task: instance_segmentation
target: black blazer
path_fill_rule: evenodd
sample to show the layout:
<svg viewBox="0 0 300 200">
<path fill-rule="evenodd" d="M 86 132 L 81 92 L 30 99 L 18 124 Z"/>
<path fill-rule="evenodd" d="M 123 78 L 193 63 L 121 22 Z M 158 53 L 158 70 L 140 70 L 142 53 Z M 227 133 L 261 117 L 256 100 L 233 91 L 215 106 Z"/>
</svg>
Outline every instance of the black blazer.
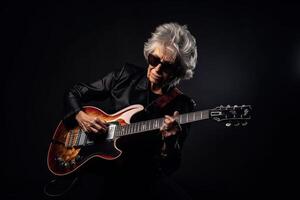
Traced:
<svg viewBox="0 0 300 200">
<path fill-rule="evenodd" d="M 150 104 L 158 97 L 150 91 L 147 76 L 147 69 L 127 63 L 120 69 L 112 72 L 92 83 L 80 83 L 76 84 L 65 92 L 64 101 L 64 120 L 74 120 L 75 114 L 79 112 L 82 106 L 87 104 L 91 101 L 101 102 L 107 99 L 110 103 L 110 107 L 106 108 L 99 107 L 105 111 L 109 110 L 109 113 L 113 113 L 133 104 L 141 104 L 148 110 L 139 113 L 131 119 L 134 121 L 144 120 L 152 118 L 162 117 L 167 114 L 172 116 L 176 109 L 180 113 L 184 113 L 193 111 L 195 107 L 195 102 L 190 98 L 183 94 L 179 95 L 163 108 L 160 109 Z M 180 158 L 180 153 L 185 139 L 188 133 L 190 124 L 182 125 L 182 132 L 181 134 L 169 137 L 162 142 L 162 136 L 152 138 L 148 137 L 131 137 L 130 142 L 127 141 L 123 142 L 123 146 L 126 150 L 122 149 L 130 155 L 134 155 L 139 157 L 147 157 L 149 155 L 154 155 L 151 157 L 159 158 L 160 165 L 171 165 L 165 168 L 175 169 L 179 166 Z M 163 155 L 168 155 L 161 157 L 161 147 L 162 143 L 166 147 Z M 146 156 L 145 156 L 145 152 L 150 153 Z M 139 155 L 143 152 L 143 156 Z"/>
</svg>

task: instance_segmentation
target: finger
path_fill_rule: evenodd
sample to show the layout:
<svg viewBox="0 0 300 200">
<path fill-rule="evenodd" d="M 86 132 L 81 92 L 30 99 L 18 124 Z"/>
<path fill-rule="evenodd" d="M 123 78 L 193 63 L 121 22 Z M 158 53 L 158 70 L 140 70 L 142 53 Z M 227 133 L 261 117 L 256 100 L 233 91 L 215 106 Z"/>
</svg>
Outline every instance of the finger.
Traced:
<svg viewBox="0 0 300 200">
<path fill-rule="evenodd" d="M 175 111 L 173 115 L 174 118 L 175 116 L 175 118 L 179 116 L 179 112 L 177 111 Z"/>
<path fill-rule="evenodd" d="M 102 127 L 98 124 L 96 122 L 92 122 L 91 125 L 91 127 L 96 128 L 94 129 L 100 130 Z"/>
<path fill-rule="evenodd" d="M 100 119 L 96 117 L 94 120 L 94 122 L 100 125 L 100 126 L 105 128 L 106 126 L 107 128 L 108 122 L 107 124 L 104 120 L 104 122 L 100 120 Z"/>
<path fill-rule="evenodd" d="M 167 115 L 166 114 L 165 119 L 167 119 L 167 120 L 172 122 L 176 120 L 171 116 Z"/>
<path fill-rule="evenodd" d="M 161 133 L 163 130 L 164 132 L 164 127 L 162 125 L 160 128 Z"/>
<path fill-rule="evenodd" d="M 164 126 L 168 126 L 167 127 L 171 126 L 172 122 L 168 120 L 167 120 L 164 122 Z"/>
<path fill-rule="evenodd" d="M 164 118 L 164 123 L 168 124 L 172 122 L 169 118 Z"/>
<path fill-rule="evenodd" d="M 96 133 L 98 132 L 98 130 L 92 127 L 89 127 L 90 131 Z"/>
<path fill-rule="evenodd" d="M 160 131 L 165 131 L 166 129 L 166 124 L 165 123 L 160 127 Z"/>
<path fill-rule="evenodd" d="M 84 131 L 88 132 L 89 130 L 88 129 L 89 125 L 85 122 L 81 122 L 81 124 L 80 122 L 81 126 L 84 130 Z"/>
<path fill-rule="evenodd" d="M 81 124 L 80 126 L 83 130 L 84 132 L 88 132 L 87 128 L 83 125 L 85 124 Z"/>
</svg>

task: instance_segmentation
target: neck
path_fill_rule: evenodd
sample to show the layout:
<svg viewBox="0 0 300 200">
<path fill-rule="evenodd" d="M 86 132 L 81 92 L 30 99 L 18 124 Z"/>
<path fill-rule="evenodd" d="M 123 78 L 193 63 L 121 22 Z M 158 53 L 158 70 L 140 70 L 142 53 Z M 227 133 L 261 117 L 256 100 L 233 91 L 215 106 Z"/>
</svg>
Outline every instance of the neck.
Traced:
<svg viewBox="0 0 300 200">
<path fill-rule="evenodd" d="M 156 94 L 161 95 L 163 94 L 161 86 L 157 85 L 158 84 L 151 83 L 150 86 L 151 91 Z"/>
</svg>

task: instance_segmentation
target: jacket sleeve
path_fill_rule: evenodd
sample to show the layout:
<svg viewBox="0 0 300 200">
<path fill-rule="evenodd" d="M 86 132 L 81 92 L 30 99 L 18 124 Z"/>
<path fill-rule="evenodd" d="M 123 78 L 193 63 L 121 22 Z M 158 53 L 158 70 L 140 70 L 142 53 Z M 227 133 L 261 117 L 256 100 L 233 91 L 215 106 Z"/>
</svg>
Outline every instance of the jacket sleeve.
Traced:
<svg viewBox="0 0 300 200">
<path fill-rule="evenodd" d="M 80 111 L 82 107 L 82 103 L 87 102 L 93 100 L 104 100 L 108 97 L 109 97 L 111 89 L 112 89 L 122 74 L 124 67 L 120 70 L 116 70 L 108 74 L 102 78 L 94 82 L 90 83 L 83 83 L 81 82 L 76 84 L 72 87 L 65 91 L 64 98 L 64 120 L 70 119 L 74 118 L 75 114 L 79 112 Z"/>
<path fill-rule="evenodd" d="M 182 131 L 179 133 L 173 136 L 164 139 L 164 142 L 161 156 L 162 160 L 161 164 L 164 171 L 167 175 L 171 174 L 176 171 L 179 167 L 181 162 L 181 154 L 184 143 L 189 133 L 191 124 L 190 123 L 181 125 Z M 184 104 L 182 108 L 180 109 L 181 113 L 191 112 L 195 111 L 196 103 L 191 98 L 188 103 Z"/>
</svg>

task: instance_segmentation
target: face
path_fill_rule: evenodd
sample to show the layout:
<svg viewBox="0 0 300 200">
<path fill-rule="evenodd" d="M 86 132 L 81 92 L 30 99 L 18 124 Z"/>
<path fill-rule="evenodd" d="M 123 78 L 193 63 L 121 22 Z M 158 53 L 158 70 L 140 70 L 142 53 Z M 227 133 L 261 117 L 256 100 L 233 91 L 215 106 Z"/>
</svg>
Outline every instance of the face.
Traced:
<svg viewBox="0 0 300 200">
<path fill-rule="evenodd" d="M 175 64 L 176 56 L 169 51 L 168 51 L 164 48 L 161 47 L 157 47 L 151 54 L 148 58 L 148 63 L 149 63 L 148 67 L 147 76 L 151 84 L 154 84 L 159 86 L 164 84 L 167 81 L 171 79 L 175 76 L 176 66 Z"/>
</svg>

